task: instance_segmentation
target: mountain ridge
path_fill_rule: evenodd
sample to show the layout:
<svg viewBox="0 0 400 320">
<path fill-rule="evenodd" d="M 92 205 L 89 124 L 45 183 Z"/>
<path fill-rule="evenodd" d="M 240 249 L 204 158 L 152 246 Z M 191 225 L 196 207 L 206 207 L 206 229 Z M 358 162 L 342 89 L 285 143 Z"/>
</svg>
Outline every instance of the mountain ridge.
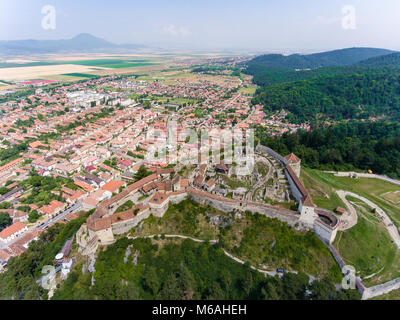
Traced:
<svg viewBox="0 0 400 320">
<path fill-rule="evenodd" d="M 69 39 L 51 40 L 35 40 L 31 39 L 23 40 L 0 40 L 0 53 L 16 54 L 27 53 L 49 53 L 66 51 L 67 52 L 72 52 L 89 51 L 101 49 L 110 50 L 121 49 L 134 50 L 147 47 L 139 44 L 115 44 L 99 37 L 94 36 L 88 33 L 81 33 Z"/>
<path fill-rule="evenodd" d="M 247 63 L 247 68 L 250 69 L 254 67 L 296 69 L 313 69 L 328 66 L 341 66 L 352 65 L 367 59 L 395 53 L 395 51 L 385 49 L 365 47 L 354 47 L 350 48 L 346 48 L 317 53 L 303 55 L 301 54 L 294 54 L 286 56 L 279 54 L 268 54 L 255 57 Z"/>
</svg>

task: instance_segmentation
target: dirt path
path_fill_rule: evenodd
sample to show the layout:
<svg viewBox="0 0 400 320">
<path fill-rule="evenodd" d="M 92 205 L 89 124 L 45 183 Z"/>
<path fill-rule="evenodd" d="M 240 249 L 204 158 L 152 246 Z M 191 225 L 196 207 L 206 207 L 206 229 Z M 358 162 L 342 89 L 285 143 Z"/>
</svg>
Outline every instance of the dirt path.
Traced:
<svg viewBox="0 0 400 320">
<path fill-rule="evenodd" d="M 340 218 L 339 230 L 342 231 L 352 228 L 355 224 L 356 225 L 358 220 L 358 216 L 356 210 L 352 204 L 346 199 L 347 192 L 346 191 L 338 190 L 336 192 L 347 208 L 347 211 Z"/>
<path fill-rule="evenodd" d="M 252 267 L 250 268 L 265 275 L 272 276 L 277 276 L 282 277 L 284 273 L 279 273 L 275 271 L 269 271 L 261 269 L 258 269 L 253 266 L 249 266 Z M 179 235 L 164 235 L 166 239 L 167 238 L 174 238 L 189 239 L 196 242 L 203 243 L 207 241 L 205 240 L 199 239 L 187 236 Z M 224 254 L 233 260 L 241 264 L 245 264 L 245 261 L 242 260 L 232 255 L 223 249 Z M 153 238 L 156 236 L 161 237 L 161 234 L 153 234 L 155 235 L 143 236 L 128 236 L 129 239 L 148 238 Z M 309 283 L 310 283 L 319 278 L 313 277 L 315 276 L 308 275 L 309 277 Z M 214 244 L 218 242 L 218 239 L 214 240 L 209 240 L 209 243 L 213 243 Z M 299 273 L 296 271 L 289 271 L 287 270 L 286 272 L 297 274 Z"/>
<path fill-rule="evenodd" d="M 352 204 L 346 199 L 346 196 L 350 196 L 359 199 L 364 202 L 370 207 L 376 210 L 376 212 L 380 217 L 385 226 L 388 231 L 390 236 L 400 251 L 400 238 L 397 227 L 394 225 L 386 213 L 378 206 L 374 203 L 368 199 L 357 194 L 351 192 L 339 190 L 340 191 L 336 191 L 338 195 L 345 204 L 348 209 L 348 213 L 347 213 L 340 218 L 341 222 L 338 230 L 345 230 L 350 228 L 357 223 L 357 214 L 356 210 Z"/>
</svg>

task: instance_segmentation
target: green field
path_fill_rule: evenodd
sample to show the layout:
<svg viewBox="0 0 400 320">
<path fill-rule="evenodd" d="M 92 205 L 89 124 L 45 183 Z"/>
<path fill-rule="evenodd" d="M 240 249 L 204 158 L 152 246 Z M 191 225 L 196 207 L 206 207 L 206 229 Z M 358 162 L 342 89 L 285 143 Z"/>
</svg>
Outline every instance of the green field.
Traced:
<svg viewBox="0 0 400 320">
<path fill-rule="evenodd" d="M 400 254 L 383 224 L 377 221 L 377 219 L 369 215 L 364 211 L 359 209 L 357 211 L 359 216 L 358 223 L 352 228 L 343 232 L 338 231 L 334 244 L 337 249 L 347 264 L 354 266 L 356 270 L 362 278 L 377 273 L 374 277 L 363 279 L 364 284 L 368 287 L 388 281 L 400 276 Z"/>
<path fill-rule="evenodd" d="M 386 199 L 397 204 L 400 202 L 400 192 L 391 192 L 381 195 Z"/>
<path fill-rule="evenodd" d="M 357 225 L 343 232 L 338 232 L 334 244 L 348 265 L 352 265 L 360 272 L 361 278 L 377 273 L 369 279 L 363 279 L 364 284 L 368 287 L 388 281 L 400 276 L 400 254 L 383 224 L 371 214 L 369 206 L 360 200 L 349 196 L 347 199 L 356 207 L 359 217 Z M 392 192 L 400 190 L 399 186 L 377 179 L 361 178 L 355 179 L 348 177 L 337 177 L 332 174 L 306 168 L 302 168 L 301 178 L 318 206 L 331 210 L 338 206 L 346 207 L 336 195 L 335 190 L 351 191 L 370 200 L 379 206 L 387 213 L 394 223 L 398 226 L 400 221 L 400 206 L 384 198 Z"/>
<path fill-rule="evenodd" d="M 148 63 L 149 60 L 113 59 L 93 59 L 93 60 L 63 61 L 39 61 L 23 63 L 8 63 L 6 62 L 0 63 L 0 68 L 30 67 L 33 66 L 42 66 L 53 65 L 68 64 L 88 66 L 92 66 L 112 68 L 121 68 L 136 67 L 150 65 L 154 65 L 154 63 Z"/>
<path fill-rule="evenodd" d="M 262 264 L 268 265 L 269 270 L 274 270 L 279 267 L 299 271 L 318 276 L 328 276 L 335 281 L 340 281 L 341 275 L 339 268 L 328 250 L 318 238 L 311 232 L 299 232 L 284 223 L 259 215 L 246 215 L 241 219 L 234 219 L 232 226 L 224 229 L 210 224 L 206 212 L 212 216 L 220 215 L 226 222 L 229 214 L 204 205 L 199 204 L 191 200 L 185 200 L 177 204 L 171 205 L 162 218 L 151 216 L 144 221 L 140 231 L 138 226 L 128 233 L 132 236 L 144 236 L 156 234 L 176 234 L 189 236 L 205 240 L 220 239 L 222 247 L 235 256 L 254 265 L 262 268 Z M 275 239 L 276 244 L 272 247 L 271 246 Z"/>
<path fill-rule="evenodd" d="M 304 184 L 307 189 L 311 194 L 315 204 L 320 207 L 333 211 L 338 207 L 345 207 L 344 204 L 337 195 L 334 188 L 330 184 L 319 178 L 316 171 L 308 169 L 303 167 L 301 170 L 301 178 Z"/>
<path fill-rule="evenodd" d="M 96 75 L 81 73 L 66 73 L 68 74 L 63 74 L 61 75 L 68 76 L 83 78 L 96 78 L 100 76 Z"/>
<path fill-rule="evenodd" d="M 59 63 L 40 61 L 36 61 L 38 62 L 20 63 L 10 63 L 4 62 L 0 63 L 0 68 L 9 68 L 22 67 L 39 66 L 54 65 Z"/>
<path fill-rule="evenodd" d="M 355 179 L 348 177 L 337 177 L 332 174 L 303 167 L 302 170 L 301 177 L 306 187 L 310 192 L 317 205 L 331 210 L 338 205 L 345 206 L 334 193 L 335 190 L 343 190 L 353 192 L 368 199 L 378 205 L 385 211 L 396 226 L 400 227 L 400 205 L 389 201 L 382 195 L 388 192 L 400 191 L 400 186 L 389 183 L 378 179 L 362 178 Z"/>
<path fill-rule="evenodd" d="M 63 64 L 72 64 L 76 65 L 95 66 L 101 67 L 104 65 L 120 64 L 125 63 L 139 63 L 139 64 L 147 62 L 149 60 L 133 60 L 127 59 L 129 60 L 115 59 L 95 59 L 93 60 L 89 60 L 69 61 L 64 61 L 60 63 Z"/>
<path fill-rule="evenodd" d="M 253 86 L 255 87 L 243 87 L 238 90 L 238 92 L 239 92 L 245 95 L 254 95 L 256 91 L 257 87 Z"/>
<path fill-rule="evenodd" d="M 137 63 L 124 62 L 120 63 L 104 64 L 98 65 L 99 67 L 110 68 L 117 68 L 115 69 L 122 68 L 141 67 L 143 66 L 158 65 L 155 63 Z"/>
</svg>

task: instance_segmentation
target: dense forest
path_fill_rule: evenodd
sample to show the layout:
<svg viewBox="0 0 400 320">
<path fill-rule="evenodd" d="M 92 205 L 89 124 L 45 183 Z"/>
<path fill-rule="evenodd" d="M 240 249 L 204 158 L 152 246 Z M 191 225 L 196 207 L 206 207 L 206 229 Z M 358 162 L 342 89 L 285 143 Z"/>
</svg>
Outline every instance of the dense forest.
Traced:
<svg viewBox="0 0 400 320">
<path fill-rule="evenodd" d="M 376 57 L 371 58 L 360 62 L 358 64 L 362 66 L 399 66 L 400 64 L 400 53 L 392 53 L 392 54 Z"/>
<path fill-rule="evenodd" d="M 366 119 L 370 117 L 384 116 L 399 120 L 400 114 L 400 74 L 390 74 L 383 72 L 330 76 L 273 85 L 258 89 L 253 101 L 254 104 L 263 104 L 266 111 L 272 111 L 284 109 L 290 112 L 289 121 L 299 123 L 315 119 L 331 119 L 337 121 L 344 119 Z"/>
<path fill-rule="evenodd" d="M 400 69 L 400 64 L 398 65 L 374 66 L 361 65 L 345 66 L 330 66 L 313 69 L 297 70 L 286 68 L 263 68 L 255 67 L 252 69 L 245 69 L 244 72 L 253 75 L 253 79 L 254 83 L 262 87 L 280 83 L 304 80 L 315 78 L 320 78 L 338 75 L 365 74 L 374 73 L 399 74 Z"/>
<path fill-rule="evenodd" d="M 302 159 L 302 163 L 313 168 L 332 170 L 352 170 L 356 169 L 363 170 L 371 170 L 376 173 L 398 178 L 400 177 L 400 124 L 396 123 L 374 122 L 354 122 L 340 123 L 325 127 L 319 127 L 309 132 L 305 131 L 300 131 L 290 134 L 286 133 L 281 137 L 272 137 L 267 135 L 264 128 L 260 127 L 257 128 L 256 135 L 262 144 L 270 147 L 276 151 L 284 155 L 293 152 Z"/>
<path fill-rule="evenodd" d="M 202 299 L 213 299 L 217 300 L 228 299 L 266 299 L 270 300 L 319 299 L 360 299 L 356 290 L 344 290 L 336 291 L 333 283 L 326 279 L 316 281 L 309 285 L 309 279 L 307 275 L 301 273 L 297 274 L 287 273 L 280 279 L 276 277 L 267 277 L 251 269 L 248 264 L 242 265 L 235 262 L 226 256 L 218 245 L 200 244 L 186 239 L 180 244 L 170 240 L 157 239 L 155 244 L 149 239 L 139 239 L 133 240 L 123 237 L 100 253 L 95 265 L 94 282 L 92 287 L 92 275 L 88 271 L 82 275 L 81 268 L 77 268 L 70 275 L 61 288 L 56 291 L 52 299 L 160 299 L 179 300 Z M 305 294 L 307 289 L 311 291 L 310 295 Z"/>
<path fill-rule="evenodd" d="M 393 51 L 383 49 L 369 48 L 349 48 L 305 55 L 295 54 L 290 55 L 274 54 L 261 55 L 246 63 L 247 70 L 251 73 L 251 70 L 261 69 L 276 68 L 299 69 L 311 69 L 328 66 L 341 66 L 352 65 L 371 58 L 393 53 Z"/>
</svg>

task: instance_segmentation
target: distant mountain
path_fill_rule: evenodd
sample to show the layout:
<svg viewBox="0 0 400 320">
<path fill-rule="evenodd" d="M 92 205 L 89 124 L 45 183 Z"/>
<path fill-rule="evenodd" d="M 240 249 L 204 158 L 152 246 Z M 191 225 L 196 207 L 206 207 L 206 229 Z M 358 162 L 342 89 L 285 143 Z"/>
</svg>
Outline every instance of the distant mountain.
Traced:
<svg viewBox="0 0 400 320">
<path fill-rule="evenodd" d="M 348 49 L 343 49 L 319 53 L 305 55 L 295 54 L 287 56 L 279 54 L 269 54 L 256 57 L 247 63 L 247 69 L 260 68 L 275 68 L 298 69 L 311 69 L 328 66 L 342 66 L 351 65 L 367 59 L 390 54 L 394 52 L 386 49 L 368 48 L 346 48 Z"/>
<path fill-rule="evenodd" d="M 400 54 L 399 52 L 395 52 L 390 54 L 377 57 L 375 57 L 361 61 L 361 62 L 357 63 L 357 65 L 362 66 L 374 67 L 383 66 L 400 66 Z"/>
<path fill-rule="evenodd" d="M 62 52 L 62 51 L 69 52 L 90 51 L 102 49 L 108 51 L 118 49 L 125 49 L 129 50 L 143 48 L 144 46 L 133 44 L 126 44 L 120 45 L 114 44 L 103 39 L 86 33 L 82 33 L 70 39 L 60 40 L 22 40 L 0 41 L 0 53 L 7 54 L 41 53 L 45 53 Z"/>
</svg>

